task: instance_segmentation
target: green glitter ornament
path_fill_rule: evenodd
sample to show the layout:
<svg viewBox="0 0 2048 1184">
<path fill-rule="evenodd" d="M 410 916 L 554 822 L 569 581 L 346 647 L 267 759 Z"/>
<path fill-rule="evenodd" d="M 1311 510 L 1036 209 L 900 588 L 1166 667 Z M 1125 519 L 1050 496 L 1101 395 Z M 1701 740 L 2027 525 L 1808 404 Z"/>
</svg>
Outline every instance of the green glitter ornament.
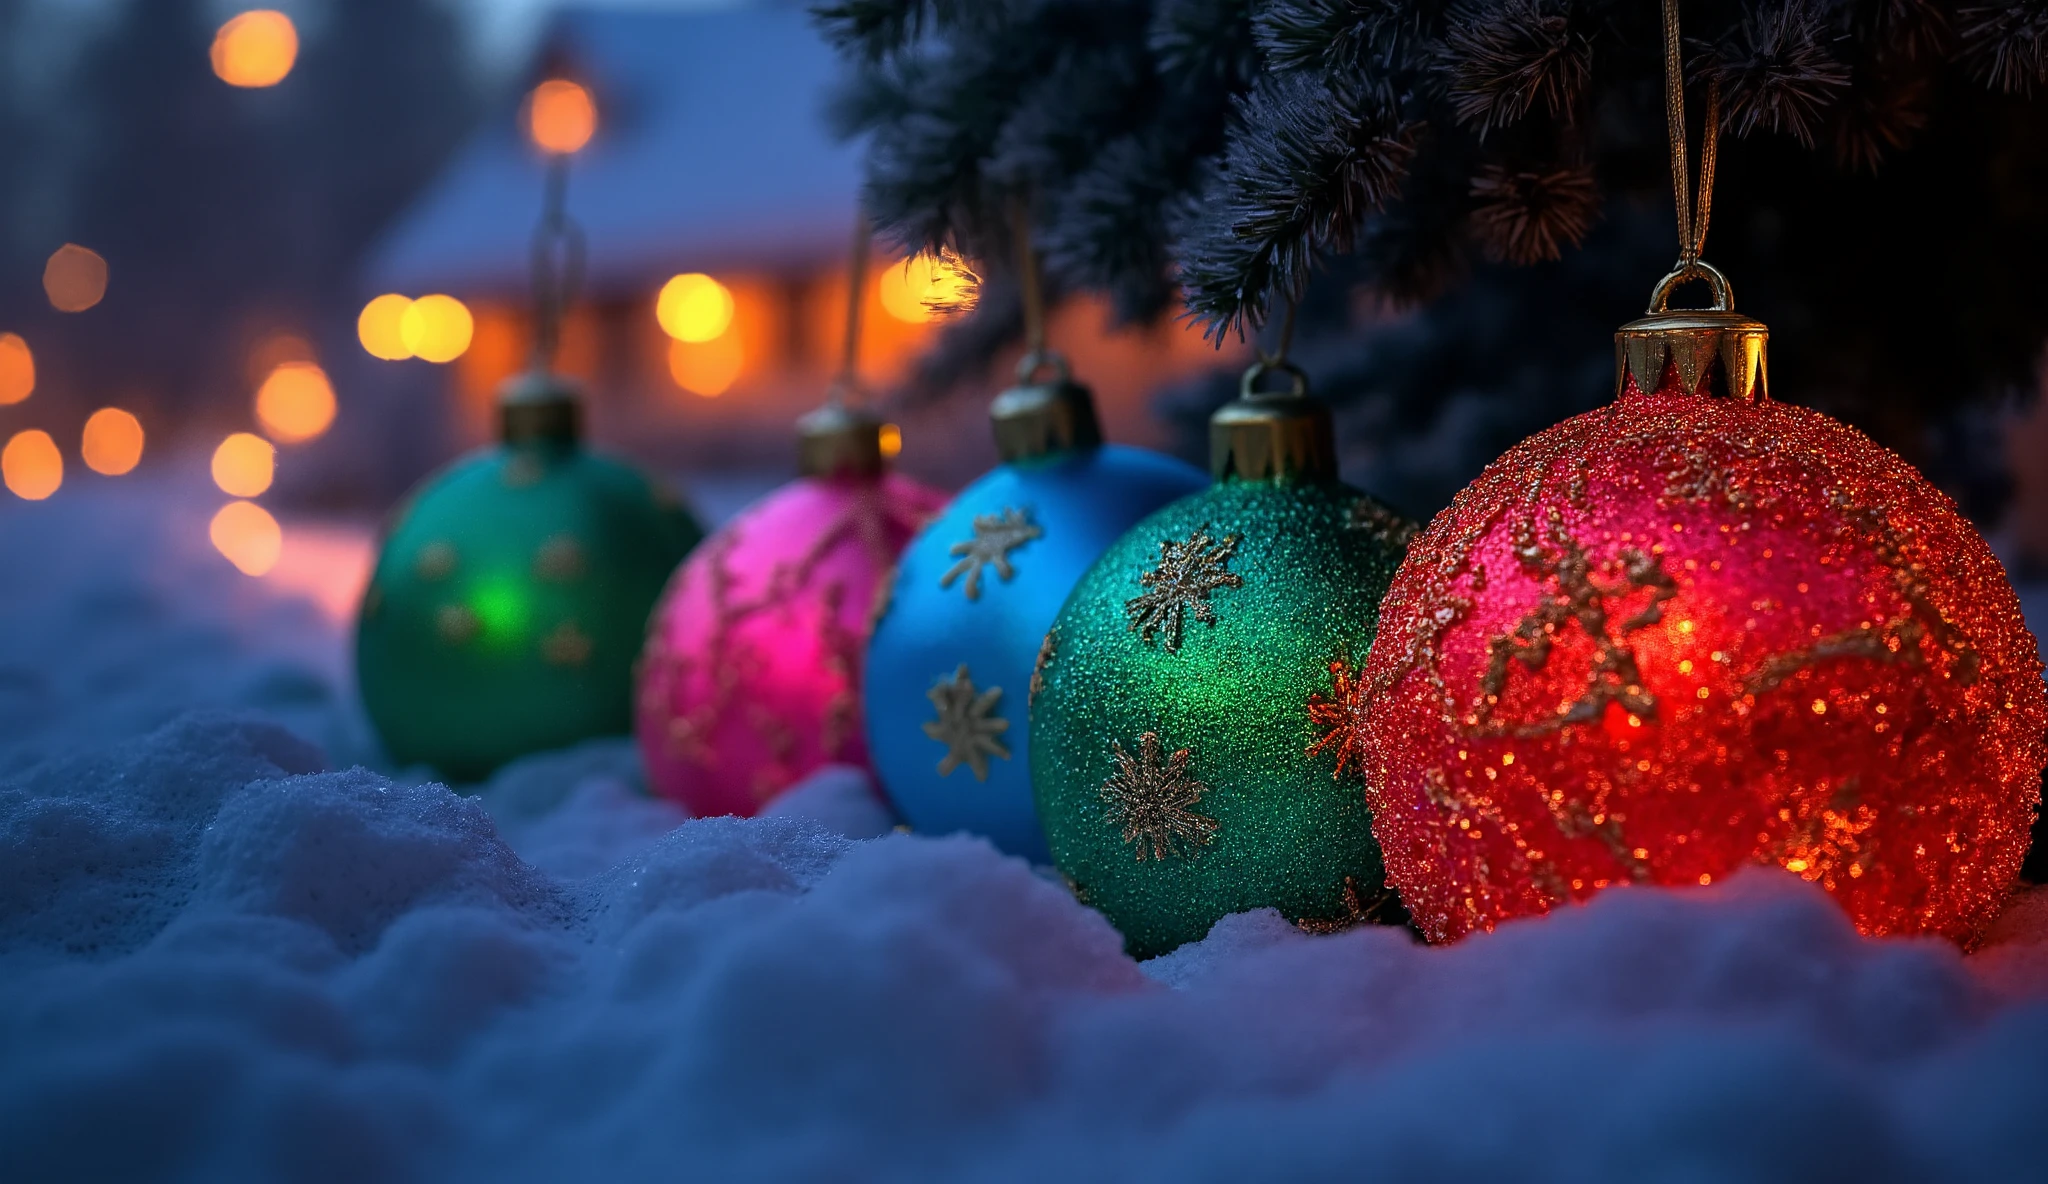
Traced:
<svg viewBox="0 0 2048 1184">
<path fill-rule="evenodd" d="M 696 520 L 669 492 L 632 467 L 580 447 L 577 396 L 560 378 L 539 370 L 511 381 L 501 402 L 502 442 L 458 460 L 421 484 L 389 526 L 360 613 L 356 650 L 358 681 L 365 706 L 392 759 L 403 764 L 424 763 L 454 781 L 477 781 L 516 756 L 631 730 L 632 669 L 651 609 L 667 578 L 703 533 Z"/>
<path fill-rule="evenodd" d="M 1270 906 L 1317 932 L 1400 912 L 1384 888 L 1384 871 L 1364 798 L 1357 724 L 1365 708 L 1355 678 L 1374 637 L 1378 609 L 1413 527 L 1373 500 L 1337 481 L 1330 414 L 1307 397 L 1299 370 L 1262 362 L 1245 375 L 1242 398 L 1218 411 L 1211 424 L 1213 486 L 1155 512 L 1119 540 L 1075 587 L 1048 634 L 1030 695 L 1030 763 L 1036 804 L 1055 862 L 1080 897 L 1116 924 L 1133 956 L 1152 956 L 1204 936 L 1217 919 L 1238 911 Z M 1260 377 L 1272 370 L 1291 375 L 1295 388 L 1286 394 L 1255 394 Z"/>
</svg>

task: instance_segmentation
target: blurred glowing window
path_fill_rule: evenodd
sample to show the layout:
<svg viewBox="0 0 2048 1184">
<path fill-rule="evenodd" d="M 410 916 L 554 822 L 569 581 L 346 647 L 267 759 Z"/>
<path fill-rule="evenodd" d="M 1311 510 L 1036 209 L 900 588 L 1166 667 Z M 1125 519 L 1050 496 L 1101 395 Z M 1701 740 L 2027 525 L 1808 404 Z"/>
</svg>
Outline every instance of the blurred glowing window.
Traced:
<svg viewBox="0 0 2048 1184">
<path fill-rule="evenodd" d="M 729 334 L 712 341 L 699 343 L 673 339 L 669 346 L 669 368 L 672 379 L 683 390 L 707 398 L 716 398 L 730 388 L 741 372 L 744 362 L 744 352 L 737 334 Z"/>
<path fill-rule="evenodd" d="M 275 448 L 271 443 L 251 433 L 239 432 L 230 435 L 217 447 L 212 457 L 211 472 L 216 485 L 224 492 L 234 497 L 245 498 L 258 496 L 269 488 L 273 480 Z"/>
<path fill-rule="evenodd" d="M 930 321 L 938 314 L 934 307 L 957 305 L 971 297 L 975 286 L 973 277 L 958 267 L 925 254 L 919 254 L 897 266 L 883 269 L 877 281 L 878 295 L 886 313 L 900 321 L 914 324 Z"/>
<path fill-rule="evenodd" d="M 414 302 L 408 297 L 393 293 L 378 296 L 367 303 L 359 317 L 357 325 L 359 339 L 365 350 L 373 356 L 385 360 L 403 360 L 412 357 L 412 350 L 405 345 L 402 329 L 403 318 Z"/>
<path fill-rule="evenodd" d="M 880 427 L 879 438 L 880 449 L 884 457 L 892 458 L 900 454 L 902 446 L 902 437 L 900 427 L 892 423 L 885 423 Z"/>
<path fill-rule="evenodd" d="M 474 330 L 474 321 L 467 307 L 450 295 L 432 294 L 413 301 L 400 317 L 400 335 L 404 348 L 413 355 L 432 363 L 447 363 L 459 357 L 469 348 Z"/>
<path fill-rule="evenodd" d="M 98 253 L 79 245 L 67 243 L 56 250 L 47 260 L 43 278 L 46 294 L 53 307 L 63 312 L 82 312 L 98 304 L 104 296 L 108 280 L 107 263 Z"/>
<path fill-rule="evenodd" d="M 529 95 L 526 105 L 527 132 L 535 144 L 544 151 L 555 154 L 571 154 L 583 148 L 595 133 L 597 116 L 594 103 L 588 91 L 577 83 L 563 79 L 552 79 L 540 83 Z"/>
<path fill-rule="evenodd" d="M 15 434 L 0 452 L 0 476 L 9 490 L 22 499 L 34 501 L 47 498 L 56 492 L 63 482 L 63 459 L 51 437 L 42 430 L 27 430 Z"/>
<path fill-rule="evenodd" d="M 234 501 L 225 506 L 211 519 L 209 535 L 213 545 L 236 567 L 249 576 L 262 576 L 275 567 L 282 550 L 282 531 L 275 519 L 261 507 L 246 501 Z"/>
<path fill-rule="evenodd" d="M 107 406 L 93 413 L 84 424 L 81 443 L 81 456 L 87 467 L 100 474 L 110 476 L 124 475 L 135 468 L 143 454 L 145 434 L 137 418 L 127 410 Z"/>
<path fill-rule="evenodd" d="M 694 343 L 709 342 L 722 336 L 732 324 L 735 306 L 731 292 L 715 279 L 701 272 L 673 276 L 661 289 L 657 299 L 656 316 L 665 333 L 678 341 Z"/>
<path fill-rule="evenodd" d="M 35 374 L 33 354 L 24 339 L 14 333 L 0 333 L 0 405 L 15 404 L 27 399 L 34 390 Z"/>
<path fill-rule="evenodd" d="M 330 382 L 323 369 L 313 362 L 284 362 L 274 368 L 258 389 L 255 408 L 258 419 L 271 438 L 282 443 L 298 443 L 316 438 L 328 429 L 336 415 L 336 399 Z"/>
<path fill-rule="evenodd" d="M 283 80 L 293 67 L 299 47 L 297 32 L 289 17 L 275 10 L 251 10 L 228 19 L 217 31 L 210 52 L 212 68 L 217 76 L 232 86 L 247 88 L 269 87 Z"/>
</svg>

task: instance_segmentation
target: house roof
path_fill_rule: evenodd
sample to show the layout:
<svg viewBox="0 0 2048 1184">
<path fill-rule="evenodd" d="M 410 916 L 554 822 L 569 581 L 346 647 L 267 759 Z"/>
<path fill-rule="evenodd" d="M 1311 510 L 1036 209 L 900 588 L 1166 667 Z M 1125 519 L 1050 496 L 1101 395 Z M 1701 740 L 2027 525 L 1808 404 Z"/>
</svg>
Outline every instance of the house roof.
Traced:
<svg viewBox="0 0 2048 1184">
<path fill-rule="evenodd" d="M 710 11 L 566 10 L 552 19 L 538 61 L 563 62 L 597 97 L 599 132 L 572 163 L 567 207 L 587 236 L 587 291 L 637 293 L 675 272 L 744 269 L 802 270 L 843 255 L 855 212 L 859 181 L 857 150 L 829 136 L 822 115 L 826 87 L 837 72 L 836 59 L 799 6 Z M 516 98 L 478 130 L 373 252 L 363 278 L 377 290 L 524 292 L 530 240 L 542 200 L 544 164 L 517 128 Z"/>
</svg>

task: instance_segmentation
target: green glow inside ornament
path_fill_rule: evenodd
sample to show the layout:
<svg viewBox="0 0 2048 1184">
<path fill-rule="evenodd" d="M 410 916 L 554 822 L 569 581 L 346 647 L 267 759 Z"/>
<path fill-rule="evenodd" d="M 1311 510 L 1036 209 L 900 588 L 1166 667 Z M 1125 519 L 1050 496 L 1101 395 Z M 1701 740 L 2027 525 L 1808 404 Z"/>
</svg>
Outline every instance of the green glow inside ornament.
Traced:
<svg viewBox="0 0 2048 1184">
<path fill-rule="evenodd" d="M 632 672 L 650 610 L 669 575 L 703 532 L 673 495 L 633 467 L 580 447 L 578 396 L 561 378 L 537 369 L 508 383 L 500 403 L 502 442 L 471 454 L 430 477 L 404 502 L 387 531 L 360 611 L 356 654 L 359 685 L 366 709 L 393 761 L 425 764 L 454 781 L 478 781 L 511 758 L 593 737 L 630 732 Z"/>
<path fill-rule="evenodd" d="M 1288 366 L 1261 363 L 1245 375 L 1244 397 L 1218 411 L 1211 423 L 1213 485 L 1145 518 L 1096 562 L 1065 603 L 1046 639 L 1032 693 L 1030 759 L 1035 801 L 1055 862 L 1079 895 L 1118 926 L 1134 956 L 1151 956 L 1204 936 L 1215 921 L 1233 912 L 1271 906 L 1306 928 L 1324 930 L 1375 918 L 1390 899 L 1364 796 L 1357 724 L 1364 710 L 1356 677 L 1374 637 L 1378 608 L 1413 528 L 1377 502 L 1337 481 L 1329 411 L 1306 397 L 1302 375 Z M 1259 377 L 1273 369 L 1293 376 L 1293 392 L 1254 394 Z"/>
</svg>

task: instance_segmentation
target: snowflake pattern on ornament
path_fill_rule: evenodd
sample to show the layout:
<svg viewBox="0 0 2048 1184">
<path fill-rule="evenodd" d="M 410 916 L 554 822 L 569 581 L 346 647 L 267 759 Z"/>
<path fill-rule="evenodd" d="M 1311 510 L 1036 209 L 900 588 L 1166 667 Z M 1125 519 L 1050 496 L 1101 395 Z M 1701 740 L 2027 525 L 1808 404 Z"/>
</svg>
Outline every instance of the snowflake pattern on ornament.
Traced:
<svg viewBox="0 0 2048 1184">
<path fill-rule="evenodd" d="M 946 746 L 947 752 L 937 765 L 938 774 L 945 777 L 961 765 L 966 764 L 978 781 L 987 781 L 990 757 L 1010 759 L 1009 749 L 996 738 L 1009 729 L 1009 721 L 993 714 L 1004 692 L 999 686 L 981 690 L 974 685 L 967 665 L 962 663 L 950 679 L 941 679 L 927 693 L 937 712 L 937 718 L 922 725 L 926 736 Z"/>
<path fill-rule="evenodd" d="M 1149 849 L 1151 858 L 1164 861 L 1170 854 L 1193 858 L 1199 847 L 1212 841 L 1218 826 L 1216 820 L 1191 810 L 1208 788 L 1190 774 L 1191 749 L 1179 748 L 1161 760 L 1162 747 L 1157 732 L 1142 733 L 1137 756 L 1130 755 L 1119 742 L 1111 742 L 1115 770 L 1098 791 L 1105 805 L 1105 821 L 1121 830 L 1124 843 L 1135 845 L 1135 858 L 1143 862 Z"/>
<path fill-rule="evenodd" d="M 1306 705 L 1310 720 L 1321 736 L 1306 749 L 1306 756 L 1315 757 L 1334 747 L 1336 759 L 1332 780 L 1341 779 L 1347 767 L 1357 766 L 1362 771 L 1365 759 L 1364 726 L 1369 699 L 1357 668 L 1339 659 L 1327 664 L 1332 686 L 1330 693 L 1313 692 Z"/>
<path fill-rule="evenodd" d="M 1043 535 L 1043 529 L 1030 520 L 1028 511 L 1005 507 L 997 514 L 976 515 L 972 522 L 972 538 L 952 544 L 948 553 L 959 558 L 940 578 L 940 588 L 949 588 L 964 575 L 963 590 L 969 601 L 980 599 L 982 569 L 991 568 L 999 579 L 1008 582 L 1015 574 L 1008 554 Z"/>
<path fill-rule="evenodd" d="M 1242 538 L 1232 534 L 1219 544 L 1204 530 L 1197 530 L 1186 542 L 1161 541 L 1159 565 L 1140 576 L 1140 586 L 1149 590 L 1125 602 L 1129 631 L 1139 632 L 1141 642 L 1152 643 L 1155 633 L 1162 635 L 1167 652 L 1177 652 L 1182 642 L 1186 614 L 1191 611 L 1197 620 L 1212 625 L 1218 620 L 1208 598 L 1215 589 L 1243 587 L 1242 577 L 1226 569 Z"/>
</svg>

